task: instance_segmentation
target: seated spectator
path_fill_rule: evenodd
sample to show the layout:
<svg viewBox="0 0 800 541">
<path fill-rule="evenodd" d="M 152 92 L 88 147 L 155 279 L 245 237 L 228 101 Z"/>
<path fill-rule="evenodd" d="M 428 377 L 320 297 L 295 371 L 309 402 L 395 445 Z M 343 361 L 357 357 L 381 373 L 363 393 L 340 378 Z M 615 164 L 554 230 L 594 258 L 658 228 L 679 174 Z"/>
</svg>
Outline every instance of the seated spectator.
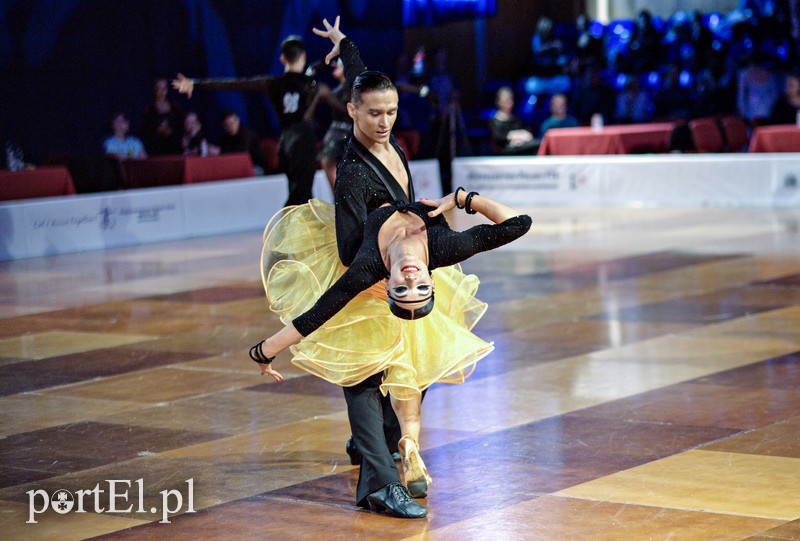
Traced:
<svg viewBox="0 0 800 541">
<path fill-rule="evenodd" d="M 223 154 L 227 153 L 248 152 L 250 155 L 257 175 L 264 175 L 267 168 L 266 161 L 261 148 L 259 138 L 256 133 L 245 126 L 241 125 L 240 117 L 234 111 L 226 111 L 223 116 L 223 133 L 219 141 L 220 152 Z"/>
<path fill-rule="evenodd" d="M 775 79 L 771 73 L 765 67 L 760 64 L 758 56 L 754 54 L 748 57 L 745 68 L 738 73 L 737 82 L 737 108 L 739 115 L 751 122 L 758 122 L 770 118 L 773 106 L 777 99 L 779 93 Z"/>
<path fill-rule="evenodd" d="M 525 127 L 520 119 L 513 114 L 514 100 L 512 89 L 508 87 L 502 87 L 497 91 L 495 103 L 497 107 L 495 114 L 489 119 L 489 126 L 491 134 L 492 146 L 495 153 L 508 155 L 529 154 L 535 154 L 538 149 L 539 144 Z"/>
<path fill-rule="evenodd" d="M 601 71 L 595 66 L 589 66 L 576 83 L 572 99 L 573 109 L 578 119 L 581 124 L 588 125 L 594 114 L 599 114 L 605 119 L 613 118 L 615 103 L 615 96 L 612 88 L 606 84 L 601 75 Z"/>
<path fill-rule="evenodd" d="M 626 67 L 635 73 L 641 73 L 655 69 L 659 63 L 661 52 L 660 44 L 661 38 L 653 22 L 652 15 L 649 10 L 643 9 L 637 14 L 629 48 L 630 50 L 630 66 Z"/>
<path fill-rule="evenodd" d="M 399 104 L 396 121 L 394 125 L 394 130 L 413 130 L 420 134 L 421 141 L 419 158 L 432 156 L 431 152 L 434 147 L 433 136 L 435 113 L 429 86 L 426 82 L 426 72 L 424 47 L 420 47 L 414 57 L 413 62 L 406 53 L 401 53 L 397 59 L 394 81 L 398 92 Z"/>
<path fill-rule="evenodd" d="M 543 137 L 547 130 L 553 128 L 577 127 L 579 124 L 576 118 L 568 114 L 567 99 L 565 95 L 561 94 L 556 94 L 552 96 L 550 104 L 550 116 L 542 124 L 540 128 L 540 137 Z"/>
<path fill-rule="evenodd" d="M 672 65 L 667 68 L 663 83 L 659 89 L 657 90 L 653 99 L 655 110 L 655 116 L 664 119 L 689 119 L 692 115 L 694 103 L 694 97 L 691 89 L 686 86 L 682 85 L 680 79 L 681 71 L 677 65 Z"/>
<path fill-rule="evenodd" d="M 792 124 L 796 123 L 800 112 L 800 74 L 791 74 L 786 77 L 784 87 L 784 92 L 775 103 L 771 111 L 770 122 L 773 124 Z"/>
<path fill-rule="evenodd" d="M 579 75 L 583 74 L 588 67 L 604 68 L 606 64 L 606 60 L 603 48 L 602 30 L 598 32 L 592 28 L 592 23 L 586 15 L 580 14 L 576 20 L 576 28 L 578 35 L 575 45 L 576 51 L 575 66 L 573 72 Z"/>
<path fill-rule="evenodd" d="M 167 79 L 159 78 L 154 81 L 152 92 L 152 101 L 146 108 L 142 116 L 142 136 L 145 147 L 149 155 L 173 155 L 182 153 L 181 142 L 182 122 L 183 122 L 180 104 L 169 99 L 168 94 L 169 87 Z"/>
<path fill-rule="evenodd" d="M 211 155 L 219 155 L 219 148 L 208 143 L 207 137 L 198 116 L 196 112 L 188 112 L 184 119 L 184 129 L 182 139 L 182 147 L 184 155 L 204 156 Z"/>
<path fill-rule="evenodd" d="M 616 121 L 621 124 L 642 123 L 649 121 L 651 119 L 653 106 L 647 95 L 641 90 L 639 82 L 636 78 L 632 78 L 626 83 L 624 91 L 617 96 L 615 112 Z"/>
<path fill-rule="evenodd" d="M 113 134 L 104 141 L 103 147 L 106 154 L 122 160 L 132 158 L 146 158 L 147 156 L 144 146 L 141 140 L 134 136 L 129 135 L 130 123 L 125 114 L 121 112 L 116 112 L 111 115 L 110 126 Z"/>
<path fill-rule="evenodd" d="M 531 40 L 531 45 L 533 57 L 533 65 L 534 73 L 539 75 L 546 76 L 562 72 L 567 67 L 568 59 L 564 52 L 564 45 L 560 39 L 556 36 L 553 21 L 546 16 L 542 16 L 537 22 L 535 30 Z"/>
</svg>

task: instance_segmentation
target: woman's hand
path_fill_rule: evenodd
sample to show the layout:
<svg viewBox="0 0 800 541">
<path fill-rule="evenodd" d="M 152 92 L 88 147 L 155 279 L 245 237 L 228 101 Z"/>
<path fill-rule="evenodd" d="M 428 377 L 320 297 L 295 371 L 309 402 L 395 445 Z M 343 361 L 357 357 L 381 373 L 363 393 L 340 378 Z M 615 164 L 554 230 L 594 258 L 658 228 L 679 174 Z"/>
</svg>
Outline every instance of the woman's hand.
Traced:
<svg viewBox="0 0 800 541">
<path fill-rule="evenodd" d="M 186 77 L 182 74 L 178 73 L 176 77 L 172 82 L 172 87 L 176 90 L 183 94 L 187 94 L 187 97 L 191 99 L 194 83 L 192 79 Z"/>
<path fill-rule="evenodd" d="M 269 375 L 277 382 L 283 381 L 283 376 L 272 368 L 272 360 L 279 354 L 290 346 L 298 343 L 303 337 L 291 323 L 284 327 L 274 335 L 260 342 L 250 350 L 250 358 L 254 361 L 259 363 L 261 375 Z"/>
<path fill-rule="evenodd" d="M 275 371 L 272 367 L 272 363 L 268 364 L 260 364 L 261 375 L 268 375 L 272 377 L 276 382 L 282 382 L 284 378 L 279 372 Z"/>
<path fill-rule="evenodd" d="M 420 199 L 421 203 L 427 206 L 437 207 L 427 213 L 429 217 L 434 217 L 446 211 L 453 209 L 456 206 L 455 195 L 456 194 L 452 193 L 442 198 L 433 200 L 425 198 Z"/>
<path fill-rule="evenodd" d="M 340 16 L 337 16 L 333 26 L 325 19 L 323 19 L 323 24 L 326 30 L 321 30 L 316 28 L 312 28 L 313 33 L 319 36 L 330 39 L 334 44 L 332 49 L 328 54 L 325 59 L 326 64 L 329 64 L 332 59 L 337 57 L 340 53 L 339 47 L 340 41 L 346 37 L 339 29 L 340 20 Z"/>
</svg>

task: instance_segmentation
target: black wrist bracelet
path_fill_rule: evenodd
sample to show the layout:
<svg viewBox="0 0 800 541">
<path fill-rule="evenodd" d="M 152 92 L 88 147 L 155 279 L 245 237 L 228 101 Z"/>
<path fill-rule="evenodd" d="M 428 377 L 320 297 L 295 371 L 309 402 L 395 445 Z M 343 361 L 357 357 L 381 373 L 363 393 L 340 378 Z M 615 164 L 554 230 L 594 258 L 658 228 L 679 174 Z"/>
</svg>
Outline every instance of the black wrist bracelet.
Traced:
<svg viewBox="0 0 800 541">
<path fill-rule="evenodd" d="M 455 205 L 458 209 L 465 209 L 464 205 L 459 205 L 458 199 L 459 191 L 466 191 L 463 187 L 459 186 L 455 191 L 454 193 Z"/>
<path fill-rule="evenodd" d="M 475 195 L 479 195 L 479 193 L 477 192 L 469 192 L 469 193 L 466 198 L 464 207 L 467 214 L 475 214 L 478 212 L 477 211 L 471 208 L 471 206 L 472 200 Z"/>
<path fill-rule="evenodd" d="M 263 352 L 262 345 L 266 340 L 263 340 L 257 344 L 250 349 L 249 354 L 250 358 L 255 362 L 261 364 L 271 364 L 275 357 L 266 357 Z"/>
</svg>

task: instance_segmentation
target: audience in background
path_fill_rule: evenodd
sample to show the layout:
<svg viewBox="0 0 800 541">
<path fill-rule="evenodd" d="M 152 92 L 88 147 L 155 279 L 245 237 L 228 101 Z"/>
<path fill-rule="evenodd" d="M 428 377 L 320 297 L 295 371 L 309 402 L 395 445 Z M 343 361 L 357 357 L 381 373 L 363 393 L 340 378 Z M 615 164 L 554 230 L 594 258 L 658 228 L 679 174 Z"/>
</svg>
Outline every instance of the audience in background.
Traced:
<svg viewBox="0 0 800 541">
<path fill-rule="evenodd" d="M 598 23 L 594 25 L 585 14 L 580 14 L 576 20 L 576 30 L 578 34 L 575 46 L 575 57 L 571 69 L 573 73 L 583 73 L 590 68 L 604 68 L 606 63 L 601 30 L 603 26 Z"/>
<path fill-rule="evenodd" d="M 681 69 L 676 65 L 672 65 L 667 68 L 663 81 L 653 96 L 654 114 L 656 118 L 671 119 L 689 119 L 694 114 L 694 104 L 695 100 L 689 87 L 681 82 Z"/>
<path fill-rule="evenodd" d="M 628 80 L 623 91 L 617 97 L 615 111 L 615 121 L 620 124 L 639 123 L 647 122 L 652 116 L 653 106 L 646 93 L 642 91 L 640 84 L 637 78 L 633 77 Z"/>
<path fill-rule="evenodd" d="M 200 156 L 219 155 L 219 147 L 208 144 L 208 139 L 198 115 L 196 112 L 188 112 L 185 116 L 183 133 L 181 141 L 182 145 L 182 154 L 187 155 Z"/>
<path fill-rule="evenodd" d="M 773 106 L 777 99 L 779 93 L 777 84 L 774 75 L 760 63 L 757 55 L 753 54 L 749 58 L 744 68 L 739 72 L 737 80 L 737 110 L 740 116 L 752 122 L 762 122 L 770 118 Z"/>
<path fill-rule="evenodd" d="M 418 133 L 420 142 L 417 158 L 439 157 L 437 143 L 466 140 L 466 145 L 449 145 L 465 149 L 482 148 L 500 154 L 535 154 L 539 143 L 532 133 L 544 133 L 551 128 L 587 124 L 598 114 L 607 124 L 673 120 L 685 122 L 694 118 L 737 114 L 753 126 L 763 123 L 784 124 L 797 122 L 800 109 L 800 10 L 795 1 L 743 0 L 730 13 L 677 12 L 666 18 L 655 17 L 644 9 L 632 20 L 616 20 L 606 25 L 580 14 L 575 21 L 557 22 L 542 16 L 536 23 L 531 37 L 532 61 L 529 72 L 511 75 L 512 81 L 486 81 L 486 90 L 503 86 L 492 105 L 489 97 L 475 109 L 461 111 L 456 83 L 446 66 L 446 51 L 440 47 L 428 58 L 425 45 L 417 47 L 413 57 L 405 52 L 398 59 L 395 79 L 401 100 L 395 130 L 412 130 Z M 225 114 L 219 148 L 209 143 L 196 112 L 184 115 L 180 102 L 170 99 L 168 80 L 160 77 L 153 81 L 151 101 L 142 113 L 141 140 L 129 134 L 130 123 L 123 113 L 115 113 L 111 135 L 103 143 L 104 152 L 119 159 L 163 155 L 212 155 L 221 152 L 249 152 L 258 171 L 266 166 L 259 135 L 243 126 L 237 114 Z M 319 156 L 333 184 L 337 157 L 349 132 L 349 119 L 340 110 L 329 125 L 316 125 L 317 133 L 330 127 Z M 445 109 L 458 111 L 458 122 L 449 122 L 450 132 L 442 128 Z M 513 87 L 518 89 L 519 106 L 515 108 Z M 448 162 L 457 150 L 439 160 Z M 301 153 L 316 158 L 314 151 Z"/>
<path fill-rule="evenodd" d="M 538 143 L 534 138 L 531 132 L 527 130 L 522 121 L 513 114 L 514 104 L 514 97 L 512 89 L 508 87 L 502 87 L 497 91 L 495 103 L 497 108 L 496 112 L 489 120 L 493 151 L 499 154 L 515 155 L 524 154 L 535 154 L 538 149 Z"/>
<path fill-rule="evenodd" d="M 576 127 L 579 125 L 577 119 L 568 113 L 567 98 L 564 94 L 556 94 L 551 98 L 550 109 L 550 115 L 542 124 L 540 130 L 540 137 L 543 137 L 545 132 L 552 128 Z"/>
<path fill-rule="evenodd" d="M 776 101 L 771 111 L 770 120 L 771 124 L 791 124 L 800 122 L 800 74 L 789 74 L 786 78 L 784 84 L 784 92 Z"/>
<path fill-rule="evenodd" d="M 629 47 L 629 55 L 621 57 L 620 71 L 627 71 L 637 73 L 656 69 L 661 61 L 661 37 L 653 22 L 652 14 L 647 10 L 642 10 L 637 15 Z"/>
<path fill-rule="evenodd" d="M 111 115 L 110 124 L 112 135 L 104 141 L 103 146 L 105 154 L 121 160 L 133 158 L 146 158 L 147 156 L 144 145 L 140 139 L 129 134 L 130 126 L 129 120 L 125 114 L 121 112 L 116 112 Z"/>
<path fill-rule="evenodd" d="M 154 80 L 152 91 L 152 101 L 145 109 L 142 116 L 142 137 L 148 154 L 152 156 L 161 155 L 182 154 L 181 135 L 183 128 L 183 117 L 180 104 L 176 101 L 170 100 L 168 96 L 169 86 L 166 78 L 158 78 Z"/>
<path fill-rule="evenodd" d="M 531 46 L 533 57 L 533 67 L 534 73 L 542 75 L 550 75 L 560 72 L 567 66 L 568 60 L 564 50 L 564 45 L 561 39 L 556 35 L 553 21 L 549 17 L 543 16 L 536 22 L 536 27 L 531 40 Z"/>
<path fill-rule="evenodd" d="M 593 114 L 599 114 L 605 119 L 613 119 L 616 98 L 613 88 L 604 80 L 600 68 L 596 66 L 589 66 L 582 74 L 576 77 L 571 101 L 574 106 L 574 112 L 580 124 L 588 125 Z"/>
<path fill-rule="evenodd" d="M 241 120 L 237 113 L 232 111 L 228 111 L 223 114 L 223 132 L 219 141 L 219 145 L 220 153 L 224 154 L 228 153 L 249 152 L 257 175 L 263 175 L 267 169 L 266 160 L 262 151 L 258 135 L 253 131 L 247 127 L 242 125 Z"/>
</svg>

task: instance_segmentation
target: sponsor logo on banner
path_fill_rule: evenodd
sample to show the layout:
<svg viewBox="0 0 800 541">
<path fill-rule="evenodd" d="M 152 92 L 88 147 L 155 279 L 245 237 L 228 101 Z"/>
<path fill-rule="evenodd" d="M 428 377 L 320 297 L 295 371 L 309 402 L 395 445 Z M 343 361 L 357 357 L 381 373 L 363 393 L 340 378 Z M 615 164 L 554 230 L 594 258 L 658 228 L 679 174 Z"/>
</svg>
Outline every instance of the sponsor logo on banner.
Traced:
<svg viewBox="0 0 800 541">
<path fill-rule="evenodd" d="M 101 207 L 97 213 L 67 214 L 60 216 L 52 216 L 35 218 L 32 225 L 34 230 L 68 228 L 77 229 L 89 226 L 96 226 L 103 230 L 114 230 L 119 219 L 126 219 L 128 223 L 144 224 L 149 223 L 157 223 L 162 220 L 163 214 L 176 211 L 178 205 L 173 204 L 158 204 L 116 208 L 108 206 Z"/>
</svg>

